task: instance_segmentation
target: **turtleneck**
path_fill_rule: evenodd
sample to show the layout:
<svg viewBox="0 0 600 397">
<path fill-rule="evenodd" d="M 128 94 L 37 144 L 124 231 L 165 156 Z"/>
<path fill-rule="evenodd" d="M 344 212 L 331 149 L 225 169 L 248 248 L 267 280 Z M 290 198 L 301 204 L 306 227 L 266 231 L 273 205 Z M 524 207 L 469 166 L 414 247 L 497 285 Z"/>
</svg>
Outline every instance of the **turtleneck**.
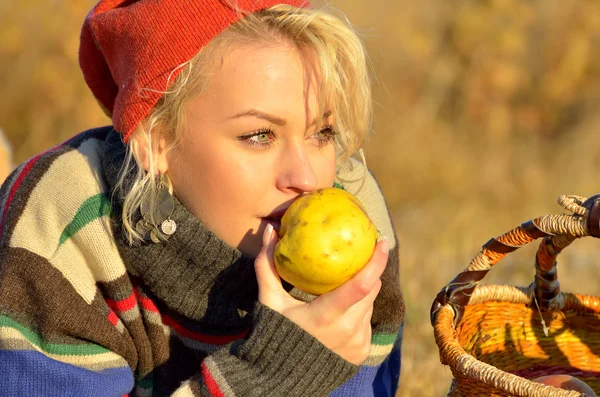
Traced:
<svg viewBox="0 0 600 397">
<path fill-rule="evenodd" d="M 151 292 L 173 310 L 191 319 L 205 323 L 223 326 L 240 326 L 246 311 L 251 313 L 253 303 L 257 298 L 258 290 L 253 265 L 253 258 L 246 257 L 238 250 L 226 244 L 189 212 L 182 203 L 173 195 L 175 206 L 171 217 L 177 224 L 177 231 L 165 241 L 159 243 L 145 242 L 140 245 L 129 245 L 124 236 L 120 216 L 122 202 L 114 194 L 113 201 L 115 219 L 113 223 L 114 233 L 119 251 L 130 273 L 141 279 Z M 118 174 L 125 160 L 126 148 L 118 132 L 112 131 L 106 139 L 103 166 L 105 174 L 111 193 L 117 182 Z M 225 319 L 232 323 L 224 323 Z M 128 175 L 133 175 L 134 169 Z"/>
</svg>

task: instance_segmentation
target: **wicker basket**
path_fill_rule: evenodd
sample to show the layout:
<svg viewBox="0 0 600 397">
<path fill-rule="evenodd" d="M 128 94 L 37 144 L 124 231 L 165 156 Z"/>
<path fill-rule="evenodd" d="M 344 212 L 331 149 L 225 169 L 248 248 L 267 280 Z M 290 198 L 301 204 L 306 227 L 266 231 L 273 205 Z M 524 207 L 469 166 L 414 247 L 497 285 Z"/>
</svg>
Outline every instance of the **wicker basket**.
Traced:
<svg viewBox="0 0 600 397">
<path fill-rule="evenodd" d="M 578 392 L 565 390 L 535 382 L 530 380 L 544 375 L 563 374 L 574 376 L 588 384 L 596 393 L 600 393 L 600 297 L 560 292 L 556 275 L 556 256 L 575 239 L 588 236 L 600 237 L 600 195 L 587 199 L 576 196 L 560 196 L 559 203 L 573 214 L 565 215 L 549 215 L 534 219 L 488 242 L 465 270 L 440 291 L 432 305 L 431 318 L 442 363 L 450 366 L 454 377 L 448 395 L 457 397 L 486 396 L 529 396 L 534 397 L 561 396 L 583 396 Z M 537 252 L 535 281 L 527 288 L 499 285 L 476 286 L 486 273 L 507 254 L 541 237 L 542 241 Z"/>
</svg>

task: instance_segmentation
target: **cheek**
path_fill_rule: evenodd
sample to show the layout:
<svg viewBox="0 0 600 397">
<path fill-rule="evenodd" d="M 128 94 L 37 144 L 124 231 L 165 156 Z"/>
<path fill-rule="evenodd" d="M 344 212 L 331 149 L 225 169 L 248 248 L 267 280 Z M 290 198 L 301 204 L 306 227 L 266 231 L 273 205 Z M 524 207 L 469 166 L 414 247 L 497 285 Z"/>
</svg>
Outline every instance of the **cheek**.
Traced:
<svg viewBox="0 0 600 397">
<path fill-rule="evenodd" d="M 212 152 L 205 152 L 200 156 L 188 158 L 189 168 L 179 180 L 183 183 L 179 186 L 178 194 L 186 197 L 185 204 L 192 213 L 201 220 L 205 222 L 212 218 L 218 218 L 228 213 L 236 212 L 248 206 L 248 202 L 253 199 L 254 192 L 264 186 L 265 173 L 260 171 L 264 168 L 235 156 L 212 156 Z"/>
<path fill-rule="evenodd" d="M 319 182 L 319 188 L 332 186 L 334 182 L 336 174 L 336 158 L 334 146 L 329 147 L 320 149 L 318 153 L 311 158 L 311 164 Z"/>
<path fill-rule="evenodd" d="M 173 149 L 169 157 L 169 174 L 173 182 L 175 193 L 179 199 L 194 216 L 204 221 L 203 213 L 212 207 L 213 198 L 219 195 L 218 188 L 228 176 L 227 170 L 222 163 L 222 158 L 213 155 L 214 151 L 211 142 L 200 145 L 190 140 L 185 144 Z"/>
<path fill-rule="evenodd" d="M 182 151 L 179 155 L 177 163 L 171 168 L 171 174 L 176 193 L 179 199 L 191 213 L 228 244 L 235 246 L 240 238 L 239 234 L 247 232 L 249 219 L 256 211 L 256 206 L 269 191 L 269 187 L 273 179 L 273 164 L 269 162 L 267 156 L 245 156 L 243 151 L 236 151 L 235 147 L 225 146 L 227 150 L 217 150 L 213 144 L 208 144 L 201 149 L 192 151 Z M 222 153 L 230 153 L 224 157 Z"/>
<path fill-rule="evenodd" d="M 269 187 L 272 183 L 272 164 L 265 161 L 258 161 L 236 159 L 228 161 L 224 166 L 228 167 L 220 170 L 220 177 L 218 183 L 214 184 L 214 190 L 218 193 L 217 200 L 226 200 L 220 205 L 228 205 L 231 209 L 240 210 L 256 206 L 256 202 L 262 194 L 267 193 Z"/>
</svg>

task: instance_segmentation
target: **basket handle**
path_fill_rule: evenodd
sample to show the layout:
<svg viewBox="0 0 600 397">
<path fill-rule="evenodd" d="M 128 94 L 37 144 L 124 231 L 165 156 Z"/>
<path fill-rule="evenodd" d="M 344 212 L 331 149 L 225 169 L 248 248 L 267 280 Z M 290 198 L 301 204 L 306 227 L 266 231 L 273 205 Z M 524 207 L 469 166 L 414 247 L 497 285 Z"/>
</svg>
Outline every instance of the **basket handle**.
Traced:
<svg viewBox="0 0 600 397">
<path fill-rule="evenodd" d="M 511 252 L 539 238 L 544 238 L 536 254 L 536 274 L 534 283 L 534 296 L 541 310 L 562 308 L 564 302 L 556 275 L 556 257 L 566 247 L 578 238 L 589 236 L 600 238 L 600 194 L 587 198 L 578 196 L 564 195 L 559 197 L 558 202 L 561 206 L 571 212 L 571 214 L 547 215 L 528 221 L 500 236 L 489 240 L 472 260 L 466 269 L 460 273 L 438 293 L 431 307 L 430 316 L 432 326 L 439 309 L 449 304 L 455 313 L 454 326 L 460 321 L 473 291 L 491 268 Z"/>
</svg>

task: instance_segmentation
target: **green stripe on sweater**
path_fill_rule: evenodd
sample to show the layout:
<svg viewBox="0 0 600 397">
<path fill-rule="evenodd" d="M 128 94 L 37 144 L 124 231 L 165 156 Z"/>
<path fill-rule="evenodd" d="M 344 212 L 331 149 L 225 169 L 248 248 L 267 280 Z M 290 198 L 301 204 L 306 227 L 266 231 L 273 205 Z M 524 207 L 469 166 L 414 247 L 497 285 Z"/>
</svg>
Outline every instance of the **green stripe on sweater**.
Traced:
<svg viewBox="0 0 600 397">
<path fill-rule="evenodd" d="M 89 223 L 94 220 L 110 214 L 112 207 L 111 203 L 107 196 L 103 193 L 101 193 L 87 199 L 79 208 L 73 220 L 66 226 L 61 235 L 59 241 L 59 246 L 63 244 L 68 239 Z"/>
<path fill-rule="evenodd" d="M 137 386 L 143 389 L 152 389 L 153 387 L 153 375 L 151 374 L 141 379 L 136 380 L 136 386 Z"/>
<path fill-rule="evenodd" d="M 0 316 L 0 327 L 10 327 L 17 330 L 33 345 L 47 353 L 58 355 L 90 355 L 103 354 L 111 351 L 101 346 L 89 344 L 73 345 L 62 344 L 46 343 L 38 334 L 18 323 L 6 316 Z"/>
<path fill-rule="evenodd" d="M 387 345 L 392 344 L 396 341 L 397 335 L 393 334 L 373 334 L 372 336 L 371 343 L 375 345 Z"/>
<path fill-rule="evenodd" d="M 333 187 L 340 189 L 345 190 L 343 185 L 340 183 L 336 181 L 334 181 Z"/>
</svg>

